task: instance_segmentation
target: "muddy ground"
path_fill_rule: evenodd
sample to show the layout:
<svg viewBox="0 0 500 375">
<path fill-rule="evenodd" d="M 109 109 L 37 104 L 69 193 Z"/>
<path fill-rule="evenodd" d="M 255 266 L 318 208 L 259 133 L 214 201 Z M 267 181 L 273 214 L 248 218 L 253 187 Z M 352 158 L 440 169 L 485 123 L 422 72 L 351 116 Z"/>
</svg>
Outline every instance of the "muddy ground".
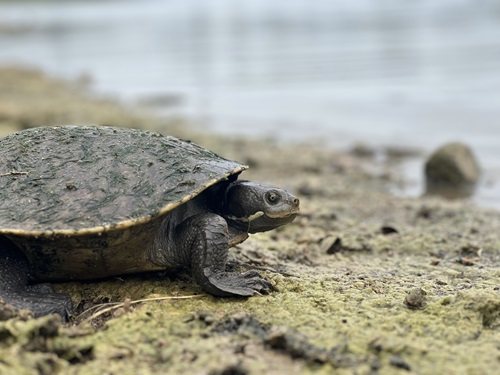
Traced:
<svg viewBox="0 0 500 375">
<path fill-rule="evenodd" d="M 244 299 L 206 296 L 186 272 L 130 276 L 95 282 L 58 284 L 57 289 L 71 294 L 77 312 L 71 322 L 60 325 L 57 315 L 33 320 L 25 313 L 0 323 L 0 374 L 327 374 L 499 374 L 500 360 L 500 212 L 478 208 L 465 201 L 449 202 L 437 199 L 395 197 L 388 192 L 402 180 L 390 165 L 381 165 L 366 156 L 328 149 L 318 144 L 283 144 L 263 139 L 226 139 L 193 131 L 182 121 L 166 121 L 94 96 L 83 82 L 63 82 L 46 77 L 38 72 L 4 67 L 0 72 L 0 130 L 3 134 L 37 125 L 97 123 L 147 128 L 188 138 L 227 157 L 248 163 L 252 167 L 243 177 L 285 187 L 301 198 L 301 215 L 292 224 L 273 232 L 255 235 L 232 251 L 229 267 L 237 269 L 258 268 L 272 283 L 275 289 L 271 294 Z M 107 312 L 97 313 L 99 304 L 106 304 Z"/>
</svg>

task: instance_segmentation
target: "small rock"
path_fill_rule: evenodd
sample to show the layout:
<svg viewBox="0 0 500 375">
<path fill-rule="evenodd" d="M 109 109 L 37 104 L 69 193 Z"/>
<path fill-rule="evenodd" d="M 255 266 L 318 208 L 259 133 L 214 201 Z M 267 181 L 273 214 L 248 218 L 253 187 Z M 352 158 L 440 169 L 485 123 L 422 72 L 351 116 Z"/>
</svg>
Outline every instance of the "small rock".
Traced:
<svg viewBox="0 0 500 375">
<path fill-rule="evenodd" d="M 395 367 L 409 371 L 411 371 L 411 367 L 410 366 L 401 356 L 397 355 L 393 355 L 390 360 L 390 365 Z"/>
<path fill-rule="evenodd" d="M 475 260 L 465 257 L 459 257 L 456 261 L 456 263 L 466 266 L 473 266 L 476 264 Z"/>
<path fill-rule="evenodd" d="M 480 167 L 471 149 L 465 144 L 458 142 L 452 142 L 444 145 L 435 151 L 425 163 L 426 195 L 436 195 L 452 199 L 468 197 L 472 195 L 480 177 Z"/>
<path fill-rule="evenodd" d="M 387 158 L 392 159 L 397 159 L 410 158 L 420 156 L 422 155 L 422 150 L 414 148 L 403 146 L 391 145 L 393 146 L 389 146 L 385 147 L 384 153 L 386 154 Z"/>
<path fill-rule="evenodd" d="M 399 233 L 397 229 L 391 226 L 382 226 L 381 229 L 381 233 L 384 235 L 397 234 Z"/>
<path fill-rule="evenodd" d="M 427 306 L 427 300 L 426 296 L 427 294 L 425 291 L 420 288 L 416 288 L 412 290 L 406 295 L 404 302 L 406 306 L 410 309 L 416 310 L 423 309 Z"/>
<path fill-rule="evenodd" d="M 376 153 L 376 150 L 368 145 L 362 143 L 358 143 L 353 146 L 350 152 L 352 155 L 363 158 L 371 158 L 375 157 Z"/>
<path fill-rule="evenodd" d="M 10 319 L 16 316 L 17 314 L 17 309 L 16 309 L 11 305 L 7 303 L 2 299 L 0 299 L 0 321 L 5 321 Z"/>
<path fill-rule="evenodd" d="M 472 244 L 468 244 L 466 245 L 461 247 L 460 252 L 462 256 L 471 257 L 475 257 L 480 258 L 482 254 L 482 248 L 478 246 Z"/>
<path fill-rule="evenodd" d="M 432 260 L 431 261 L 431 265 L 435 266 L 439 265 L 441 260 L 439 259 L 434 259 Z"/>
<path fill-rule="evenodd" d="M 286 327 L 273 326 L 269 331 L 267 336 L 264 340 L 264 343 L 273 349 L 283 351 L 289 354 L 293 358 L 300 358 L 311 363 L 327 363 L 329 359 L 329 354 L 327 350 L 316 346 L 310 343 L 307 337 L 300 333 Z"/>
<path fill-rule="evenodd" d="M 232 364 L 223 368 L 224 369 L 214 370 L 209 372 L 210 375 L 246 375 L 250 372 L 245 368 L 241 362 L 237 362 L 239 363 Z"/>
<path fill-rule="evenodd" d="M 335 254 L 342 251 L 342 242 L 341 238 L 337 237 L 333 240 L 332 238 L 328 238 L 325 242 L 326 248 L 326 254 L 331 255 Z"/>
</svg>

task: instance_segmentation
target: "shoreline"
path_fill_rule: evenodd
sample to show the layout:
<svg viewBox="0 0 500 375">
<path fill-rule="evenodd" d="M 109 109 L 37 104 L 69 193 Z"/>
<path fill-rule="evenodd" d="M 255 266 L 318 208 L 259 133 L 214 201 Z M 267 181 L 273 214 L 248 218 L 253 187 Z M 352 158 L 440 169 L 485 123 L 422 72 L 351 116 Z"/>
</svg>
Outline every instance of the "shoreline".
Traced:
<svg viewBox="0 0 500 375">
<path fill-rule="evenodd" d="M 273 140 L 224 137 L 194 131 L 181 119 L 174 122 L 165 122 L 148 113 L 135 111 L 105 98 L 98 98 L 83 85 L 50 78 L 36 71 L 0 68 L 0 129 L 5 132 L 37 124 L 43 125 L 97 123 L 142 127 L 189 139 L 225 157 L 249 164 L 251 168 L 242 178 L 270 183 L 290 190 L 302 200 L 301 215 L 291 224 L 273 232 L 257 234 L 231 251 L 231 264 L 238 268 L 249 269 L 256 267 L 270 280 L 276 290 L 268 295 L 242 299 L 206 297 L 176 301 L 140 303 L 122 310 L 120 314 L 105 314 L 89 323 L 71 323 L 54 330 L 54 318 L 27 319 L 18 318 L 0 323 L 0 372 L 31 373 L 42 367 L 46 373 L 195 373 L 218 374 L 230 373 L 258 374 L 351 373 L 440 373 L 493 374 L 500 365 L 497 344 L 500 333 L 500 213 L 462 201 L 449 202 L 437 199 L 396 197 L 388 192 L 402 180 L 396 170 L 385 170 L 373 159 L 308 143 L 278 144 Z M 79 313 L 102 302 L 120 302 L 158 296 L 183 296 L 203 293 L 186 272 L 172 275 L 147 274 L 85 283 L 60 283 L 56 290 L 69 292 Z"/>
</svg>

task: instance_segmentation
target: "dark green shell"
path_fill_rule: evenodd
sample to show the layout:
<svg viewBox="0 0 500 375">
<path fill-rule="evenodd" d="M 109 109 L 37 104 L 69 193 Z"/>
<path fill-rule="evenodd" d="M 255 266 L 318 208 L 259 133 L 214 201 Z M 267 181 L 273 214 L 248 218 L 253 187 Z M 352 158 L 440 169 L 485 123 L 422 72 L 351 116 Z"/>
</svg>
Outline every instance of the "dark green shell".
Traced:
<svg viewBox="0 0 500 375">
<path fill-rule="evenodd" d="M 162 215 L 195 196 L 209 186 L 247 168 L 242 164 L 224 159 L 209 151 L 189 142 L 151 132 L 122 128 L 98 126 L 65 126 L 35 128 L 12 134 L 0 140 L 0 233 L 28 236 L 55 234 L 70 235 L 99 232 L 115 228 L 126 228 L 136 224 L 146 223 L 157 216 Z"/>
</svg>

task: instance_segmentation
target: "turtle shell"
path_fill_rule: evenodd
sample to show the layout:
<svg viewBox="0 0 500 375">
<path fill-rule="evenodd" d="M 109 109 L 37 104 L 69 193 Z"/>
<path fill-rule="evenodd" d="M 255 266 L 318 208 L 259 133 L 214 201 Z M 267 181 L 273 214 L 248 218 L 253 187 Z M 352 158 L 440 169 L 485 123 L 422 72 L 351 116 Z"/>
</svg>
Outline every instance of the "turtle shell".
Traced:
<svg viewBox="0 0 500 375">
<path fill-rule="evenodd" d="M 20 236 L 47 236 L 62 235 L 66 237 L 117 230 L 147 223 L 191 199 L 208 187 L 246 169 L 242 164 L 227 160 L 190 142 L 152 132 L 124 128 L 100 126 L 63 126 L 33 128 L 12 134 L 0 140 L 0 234 Z"/>
</svg>

